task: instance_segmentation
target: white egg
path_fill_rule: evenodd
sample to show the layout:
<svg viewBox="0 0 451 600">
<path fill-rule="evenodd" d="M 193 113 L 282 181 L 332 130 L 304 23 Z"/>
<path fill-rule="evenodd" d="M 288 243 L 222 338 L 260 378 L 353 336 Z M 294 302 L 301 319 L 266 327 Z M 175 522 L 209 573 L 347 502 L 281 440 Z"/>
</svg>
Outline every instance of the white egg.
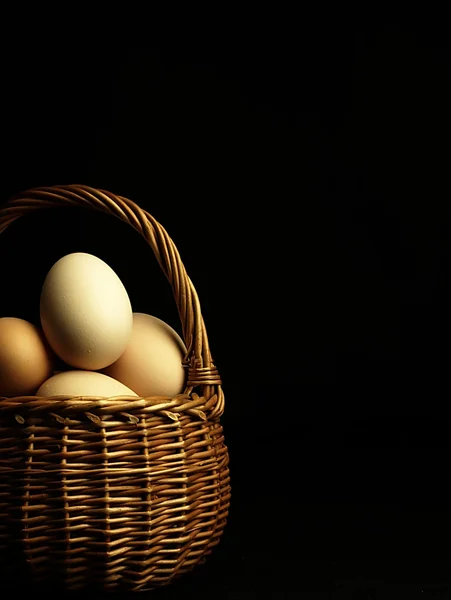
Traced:
<svg viewBox="0 0 451 600">
<path fill-rule="evenodd" d="M 138 395 L 126 386 L 112 378 L 100 373 L 89 371 L 73 370 L 71 371 L 61 372 L 53 376 L 43 383 L 37 391 L 36 396 L 40 396 L 47 397 L 60 395 L 81 396 L 98 396 L 103 397 L 126 396 L 131 396 L 135 397 Z"/>
<path fill-rule="evenodd" d="M 103 369 L 117 360 L 126 348 L 131 335 L 133 320 L 131 303 L 124 286 L 113 270 L 102 260 L 92 255 L 84 253 L 74 253 L 63 257 L 54 264 L 47 275 L 41 293 L 40 311 L 42 328 L 51 347 L 60 358 L 69 365 L 78 369 L 95 370 Z"/>
</svg>

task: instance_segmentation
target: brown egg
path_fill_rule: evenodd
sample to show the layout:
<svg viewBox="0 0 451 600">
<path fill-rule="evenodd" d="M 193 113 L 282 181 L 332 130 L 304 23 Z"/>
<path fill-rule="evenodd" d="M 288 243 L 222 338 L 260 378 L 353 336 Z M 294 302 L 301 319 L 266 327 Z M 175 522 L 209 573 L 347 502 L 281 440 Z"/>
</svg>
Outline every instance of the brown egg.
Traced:
<svg viewBox="0 0 451 600">
<path fill-rule="evenodd" d="M 40 330 L 32 324 L 24 320 L 11 317 L 0 318 L 0 396 L 8 397 L 26 395 L 34 395 L 39 386 L 52 374 L 54 359 L 53 354 Z"/>
<path fill-rule="evenodd" d="M 182 392 L 185 379 L 185 370 L 182 365 L 186 351 L 186 347 L 178 334 L 165 322 L 153 316 L 141 313 L 134 313 L 131 339 L 125 351 L 117 361 L 102 371 L 135 391 L 140 397 L 157 396 L 167 396 L 172 397 Z"/>
</svg>

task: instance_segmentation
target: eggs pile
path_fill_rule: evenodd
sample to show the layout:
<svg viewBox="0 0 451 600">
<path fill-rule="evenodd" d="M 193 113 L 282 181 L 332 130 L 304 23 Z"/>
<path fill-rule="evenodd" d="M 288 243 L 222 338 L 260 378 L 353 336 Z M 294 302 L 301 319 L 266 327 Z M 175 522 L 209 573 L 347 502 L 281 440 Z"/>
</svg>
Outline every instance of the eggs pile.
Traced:
<svg viewBox="0 0 451 600">
<path fill-rule="evenodd" d="M 117 396 L 147 397 L 152 396 L 175 396 L 184 390 L 185 372 L 182 363 L 186 353 L 186 348 L 180 336 L 165 322 L 153 316 L 141 313 L 134 313 L 126 289 L 114 271 L 100 259 L 87 253 L 74 253 L 63 257 L 55 263 L 46 276 L 42 289 L 40 303 L 40 327 L 19 318 L 9 317 L 0 318 L 0 397 L 28 396 L 33 395 L 44 397 L 61 395 L 110 397 Z M 64 364 L 63 370 L 55 371 L 58 357 Z"/>
</svg>

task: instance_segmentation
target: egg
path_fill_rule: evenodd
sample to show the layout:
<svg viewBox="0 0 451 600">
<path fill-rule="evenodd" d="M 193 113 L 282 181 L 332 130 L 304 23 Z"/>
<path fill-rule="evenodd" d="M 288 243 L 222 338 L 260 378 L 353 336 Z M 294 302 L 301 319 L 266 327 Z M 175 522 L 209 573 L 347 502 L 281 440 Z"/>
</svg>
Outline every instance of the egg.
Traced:
<svg viewBox="0 0 451 600">
<path fill-rule="evenodd" d="M 0 318 L 0 396 L 10 396 L 33 395 L 42 383 L 51 375 L 54 364 L 54 356 L 41 331 L 34 325 L 26 320 L 10 317 Z"/>
<path fill-rule="evenodd" d="M 151 315 L 140 313 L 134 313 L 131 339 L 126 349 L 119 359 L 107 368 L 103 372 L 130 387 L 141 397 L 156 396 L 166 396 L 173 397 L 183 391 L 185 376 L 185 370 L 181 364 L 186 353 L 186 348 L 180 336 L 167 323 Z"/>
<path fill-rule="evenodd" d="M 46 397 L 61 395 L 76 396 L 98 396 L 102 397 L 129 396 L 137 397 L 136 393 L 121 383 L 106 375 L 97 372 L 77 370 L 72 370 L 59 373 L 51 377 L 41 385 L 35 395 Z"/>
<path fill-rule="evenodd" d="M 85 370 L 100 370 L 115 362 L 125 350 L 131 335 L 133 320 L 131 304 L 126 289 L 114 271 L 102 260 L 92 255 L 84 253 L 74 253 L 65 256 L 56 262 L 46 276 L 41 293 L 40 308 L 41 324 L 49 344 L 60 358 L 70 366 Z"/>
</svg>

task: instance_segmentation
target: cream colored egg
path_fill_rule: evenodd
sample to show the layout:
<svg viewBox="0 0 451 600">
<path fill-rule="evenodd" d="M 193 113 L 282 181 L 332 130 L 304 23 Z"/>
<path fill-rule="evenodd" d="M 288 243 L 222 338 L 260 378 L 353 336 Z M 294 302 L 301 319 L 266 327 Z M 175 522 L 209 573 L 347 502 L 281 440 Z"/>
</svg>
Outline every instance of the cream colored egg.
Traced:
<svg viewBox="0 0 451 600">
<path fill-rule="evenodd" d="M 55 358 L 41 331 L 31 323 L 22 319 L 11 317 L 0 318 L 0 396 L 10 396 L 33 395 L 41 384 L 51 375 Z"/>
<path fill-rule="evenodd" d="M 173 397 L 183 391 L 185 379 L 185 370 L 181 364 L 186 353 L 186 348 L 180 336 L 165 322 L 153 316 L 141 313 L 133 313 L 133 327 L 130 341 L 126 349 L 119 359 L 107 368 L 103 372 L 130 387 L 141 397 L 156 396 L 166 396 Z"/>
<path fill-rule="evenodd" d="M 37 391 L 36 396 L 40 396 L 47 397 L 60 395 L 79 396 L 98 396 L 103 397 L 128 396 L 136 397 L 138 395 L 126 386 L 112 378 L 100 373 L 89 371 L 73 370 L 71 371 L 61 372 L 44 382 Z"/>
<path fill-rule="evenodd" d="M 46 277 L 41 294 L 40 310 L 42 327 L 49 343 L 58 356 L 70 366 L 85 370 L 99 370 L 115 362 L 124 351 L 130 339 L 133 321 L 131 304 L 124 286 L 113 270 L 102 260 L 92 255 L 84 253 L 74 253 L 63 257 L 53 265 Z"/>
</svg>

